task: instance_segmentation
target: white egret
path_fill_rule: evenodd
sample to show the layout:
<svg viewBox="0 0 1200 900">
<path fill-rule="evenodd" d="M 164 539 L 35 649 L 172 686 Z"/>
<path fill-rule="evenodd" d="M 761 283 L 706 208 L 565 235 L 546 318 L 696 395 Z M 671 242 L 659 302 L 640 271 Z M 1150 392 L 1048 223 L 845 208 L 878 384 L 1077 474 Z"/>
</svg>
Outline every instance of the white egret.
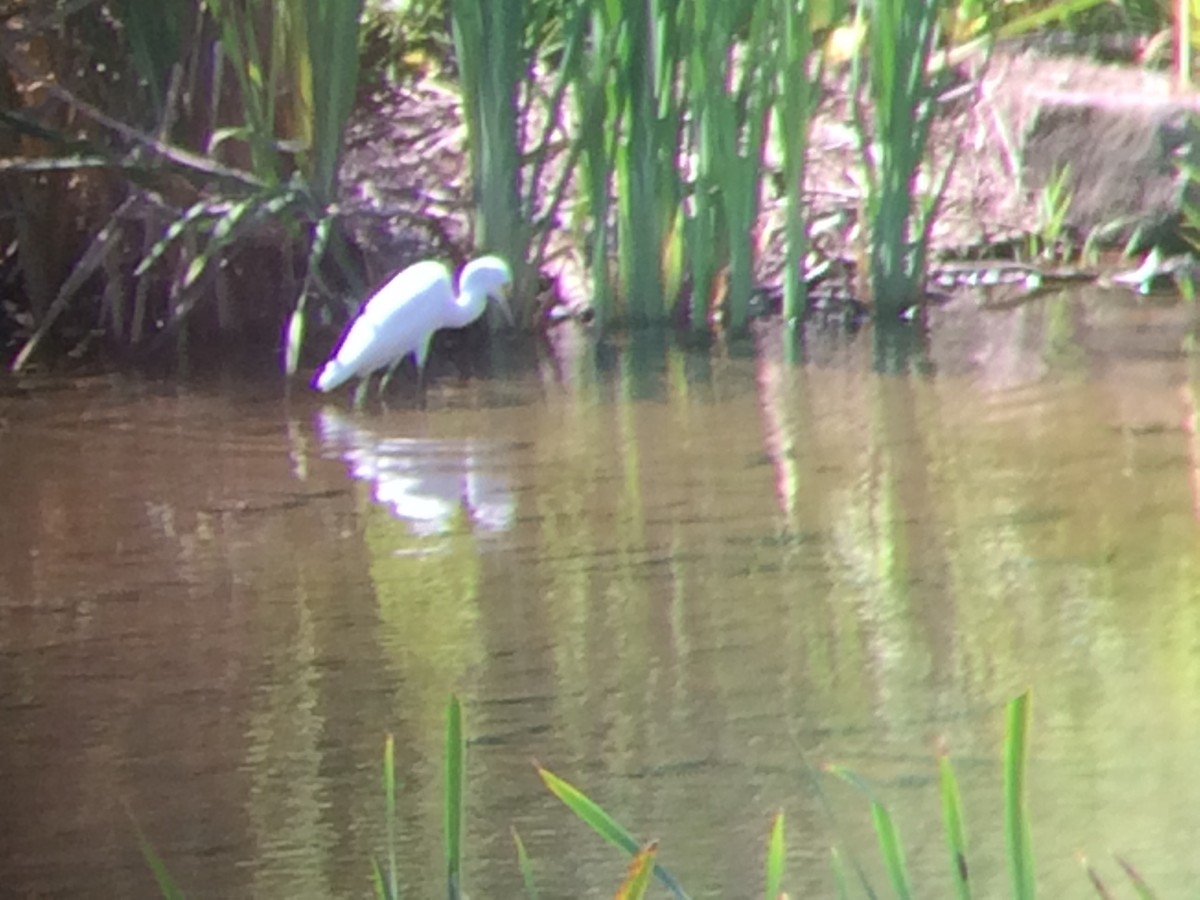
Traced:
<svg viewBox="0 0 1200 900">
<path fill-rule="evenodd" d="M 414 356 L 419 376 L 423 369 L 432 336 L 439 329 L 464 327 L 482 316 L 489 299 L 497 300 L 511 320 L 505 296 L 512 279 L 511 270 L 503 258 L 484 256 L 469 263 L 460 274 L 458 297 L 453 292 L 450 271 L 442 263 L 429 260 L 418 262 L 402 270 L 366 301 L 335 353 L 316 375 L 313 384 L 318 390 L 329 392 L 354 377 L 362 378 L 364 387 L 372 372 L 392 366 L 410 354 Z"/>
</svg>

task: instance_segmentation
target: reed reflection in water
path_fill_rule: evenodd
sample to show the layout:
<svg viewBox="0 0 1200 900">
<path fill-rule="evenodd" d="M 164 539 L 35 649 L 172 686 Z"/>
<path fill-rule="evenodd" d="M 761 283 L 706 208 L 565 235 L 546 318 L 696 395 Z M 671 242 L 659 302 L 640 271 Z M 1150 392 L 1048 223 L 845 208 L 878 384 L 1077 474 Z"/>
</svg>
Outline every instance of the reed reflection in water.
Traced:
<svg viewBox="0 0 1200 900">
<path fill-rule="evenodd" d="M 756 342 L 689 351 L 662 335 L 580 346 L 583 352 L 499 379 L 437 384 L 425 410 L 335 411 L 326 400 L 238 383 L 167 386 L 118 378 L 9 390 L 0 408 L 5 510 L 0 522 L 0 833 L 0 880 L 13 895 L 146 896 L 153 892 L 127 809 L 191 895 L 353 897 L 369 892 L 370 858 L 384 849 L 379 767 L 385 731 L 395 733 L 402 783 L 399 857 L 408 894 L 422 896 L 440 882 L 441 716 L 451 690 L 464 697 L 469 731 L 467 889 L 479 896 L 520 896 L 508 829 L 519 828 L 547 896 L 611 896 L 625 863 L 549 798 L 528 763 L 533 756 L 593 794 L 645 839 L 658 838 L 663 860 L 698 896 L 758 893 L 766 829 L 776 808 L 787 810 L 793 895 L 830 896 L 827 848 L 840 833 L 874 873 L 874 846 L 863 798 L 821 780 L 838 822 L 831 824 L 805 762 L 839 761 L 871 778 L 899 816 L 918 887 L 935 894 L 946 884 L 932 748 L 944 737 L 960 767 L 980 894 L 1005 892 L 998 761 L 1002 703 L 1029 684 L 1035 691 L 1031 802 L 1041 886 L 1049 897 L 1086 890 L 1073 855 L 1120 849 L 1164 893 L 1195 882 L 1192 753 L 1200 738 L 1195 368 L 1182 348 L 1188 314 L 1069 294 L 991 318 L 969 304 L 905 350 L 878 354 L 871 335 L 791 346 L 769 331 Z"/>
</svg>

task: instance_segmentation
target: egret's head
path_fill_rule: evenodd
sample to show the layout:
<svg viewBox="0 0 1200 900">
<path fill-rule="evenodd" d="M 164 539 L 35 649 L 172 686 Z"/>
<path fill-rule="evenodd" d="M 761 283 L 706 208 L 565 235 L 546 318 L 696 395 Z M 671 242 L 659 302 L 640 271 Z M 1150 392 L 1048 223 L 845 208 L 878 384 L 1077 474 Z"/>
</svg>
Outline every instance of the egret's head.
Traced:
<svg viewBox="0 0 1200 900">
<path fill-rule="evenodd" d="M 460 293 L 465 296 L 491 299 L 497 302 L 510 322 L 514 320 L 507 302 L 507 295 L 512 283 L 512 272 L 506 261 L 496 256 L 484 256 L 467 264 L 460 277 Z"/>
</svg>

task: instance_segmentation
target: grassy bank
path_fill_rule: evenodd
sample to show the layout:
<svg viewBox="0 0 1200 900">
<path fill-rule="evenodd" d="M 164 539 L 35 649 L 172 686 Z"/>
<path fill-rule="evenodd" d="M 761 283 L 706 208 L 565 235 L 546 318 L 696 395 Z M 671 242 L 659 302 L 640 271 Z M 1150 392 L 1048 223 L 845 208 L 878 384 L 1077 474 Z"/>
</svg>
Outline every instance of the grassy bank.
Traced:
<svg viewBox="0 0 1200 900">
<path fill-rule="evenodd" d="M 13 299 L 0 318 L 0 336 L 14 370 L 98 342 L 127 352 L 174 351 L 236 335 L 282 342 L 284 368 L 293 373 L 312 355 L 312 330 L 338 327 L 368 287 L 362 256 L 395 251 L 396 239 L 367 248 L 363 235 L 409 227 L 390 209 L 370 202 L 371 186 L 339 184 L 345 128 L 355 102 L 370 104 L 368 86 L 386 79 L 438 81 L 457 96 L 469 161 L 468 232 L 455 239 L 454 256 L 494 250 L 518 268 L 518 318 L 527 326 L 539 320 L 538 274 L 572 272 L 601 325 L 681 321 L 698 331 L 745 328 L 765 246 L 779 236 L 784 317 L 793 322 L 805 313 L 812 209 L 806 190 L 809 128 L 816 106 L 848 69 L 857 151 L 844 165 L 860 173 L 860 280 L 878 315 L 891 319 L 921 299 L 930 233 L 948 171 L 929 167 L 928 144 L 952 60 L 985 53 L 991 37 L 1020 35 L 1051 24 L 1084 29 L 1104 27 L 1107 5 L 1098 0 L 892 1 L 854 7 L 840 0 L 427 0 L 365 11 L 357 0 L 302 0 L 268 7 L 239 0 L 158 3 L 57 3 L 11 14 L 0 51 L 7 112 L 0 119 L 0 148 L 9 213 L 0 223 Z M 1172 27 L 1169 8 L 1145 0 L 1122 4 L 1115 22 L 1152 34 Z M 376 266 L 396 268 L 412 259 L 388 258 Z M 768 229 L 767 206 L 783 217 Z M 1176 34 L 1186 48 L 1189 21 Z M 417 195 L 439 186 L 411 184 Z"/>
</svg>

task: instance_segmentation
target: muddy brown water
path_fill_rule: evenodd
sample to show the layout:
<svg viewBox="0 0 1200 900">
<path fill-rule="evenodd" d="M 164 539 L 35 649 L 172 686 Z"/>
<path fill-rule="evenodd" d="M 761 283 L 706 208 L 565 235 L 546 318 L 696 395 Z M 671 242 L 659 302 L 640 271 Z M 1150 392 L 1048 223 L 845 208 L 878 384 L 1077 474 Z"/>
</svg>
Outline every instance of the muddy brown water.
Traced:
<svg viewBox="0 0 1200 900">
<path fill-rule="evenodd" d="M 577 336 L 567 352 L 497 378 L 434 379 L 425 409 L 367 407 L 254 379 L 7 381 L 0 402 L 0 895 L 19 897 L 153 897 L 157 889 L 137 846 L 140 828 L 189 897 L 365 897 L 385 838 L 380 768 L 385 733 L 394 733 L 400 778 L 398 858 L 405 897 L 441 892 L 441 734 L 448 695 L 462 696 L 469 738 L 466 884 L 473 897 L 520 897 L 512 828 L 530 852 L 543 897 L 612 896 L 627 862 L 577 821 L 541 787 L 532 759 L 589 791 L 659 853 L 693 897 L 758 896 L 769 817 L 785 810 L 792 896 L 832 896 L 828 848 L 839 839 L 886 893 L 863 796 L 813 770 L 836 761 L 867 777 L 896 814 L 919 891 L 941 895 L 948 884 L 936 789 L 935 747 L 944 740 L 959 767 L 980 895 L 1006 894 L 999 757 L 1005 701 L 1028 686 L 1035 690 L 1030 799 L 1040 883 L 1051 897 L 1089 891 L 1074 854 L 1084 851 L 1115 884 L 1117 851 L 1168 894 L 1197 882 L 1200 787 L 1193 770 L 1200 739 L 1200 389 L 1188 308 L 1080 292 L 1000 314 L 978 313 L 970 299 L 937 324 L 925 363 L 880 374 L 870 331 L 789 354 L 771 331 L 749 345 L 687 351 L 669 339 L 640 337 L 597 347 Z"/>
</svg>

